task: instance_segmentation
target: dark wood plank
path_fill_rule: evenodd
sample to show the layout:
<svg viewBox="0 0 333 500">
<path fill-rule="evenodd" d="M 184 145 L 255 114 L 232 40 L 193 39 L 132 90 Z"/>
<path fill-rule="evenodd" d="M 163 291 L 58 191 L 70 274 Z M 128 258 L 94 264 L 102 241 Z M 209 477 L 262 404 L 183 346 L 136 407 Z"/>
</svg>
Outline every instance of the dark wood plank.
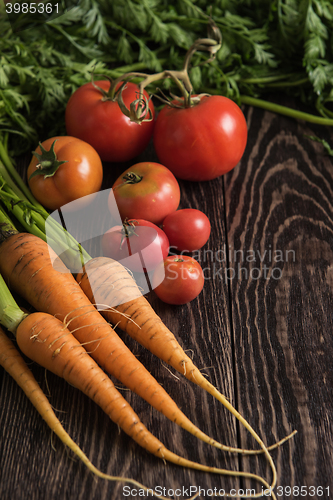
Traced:
<svg viewBox="0 0 333 500">
<path fill-rule="evenodd" d="M 268 444 L 297 428 L 298 435 L 274 455 L 277 460 L 279 491 L 287 498 L 288 487 L 310 487 L 333 488 L 331 472 L 333 468 L 332 444 L 333 393 L 332 386 L 332 309 L 333 289 L 332 272 L 333 250 L 332 226 L 333 172 L 332 160 L 325 154 L 322 146 L 309 140 L 305 135 L 316 135 L 332 142 L 332 132 L 326 129 L 248 108 L 249 141 L 246 153 L 240 165 L 226 177 L 226 205 L 230 276 L 229 284 L 231 293 L 238 401 L 240 410 L 245 417 L 255 422 L 260 434 Z M 249 444 L 248 436 L 241 430 L 243 447 Z M 329 497 L 325 489 L 324 498 Z M 320 496 L 320 488 L 315 495 Z"/>
</svg>

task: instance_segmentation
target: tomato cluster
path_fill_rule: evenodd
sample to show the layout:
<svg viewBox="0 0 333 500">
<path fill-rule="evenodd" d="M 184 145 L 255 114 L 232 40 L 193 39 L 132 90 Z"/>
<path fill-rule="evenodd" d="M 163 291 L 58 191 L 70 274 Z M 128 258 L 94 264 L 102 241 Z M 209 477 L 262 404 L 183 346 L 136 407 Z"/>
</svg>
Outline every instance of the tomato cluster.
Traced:
<svg viewBox="0 0 333 500">
<path fill-rule="evenodd" d="M 188 208 L 178 209 L 180 201 L 180 188 L 178 182 L 170 170 L 160 164 L 152 162 L 142 162 L 134 165 L 122 173 L 114 183 L 109 195 L 109 209 L 114 218 L 118 214 L 114 213 L 116 207 L 123 222 L 122 226 L 117 225 L 109 229 L 102 237 L 103 255 L 119 261 L 133 273 L 153 271 L 152 280 L 153 288 L 160 299 L 170 304 L 182 304 L 192 300 L 202 291 L 204 280 L 200 264 L 187 254 L 201 248 L 209 239 L 211 227 L 208 217 L 200 210 Z"/>
<path fill-rule="evenodd" d="M 55 210 L 77 199 L 89 199 L 88 195 L 98 192 L 101 188 L 103 177 L 103 162 L 123 162 L 131 160 L 144 151 L 152 139 L 159 162 L 139 162 L 130 167 L 114 182 L 109 198 L 109 211 L 113 211 L 116 204 L 122 224 L 111 228 L 102 237 L 102 250 L 104 255 L 120 261 L 134 272 L 155 272 L 153 281 L 156 293 L 164 301 L 171 304 L 182 304 L 194 299 L 202 290 L 204 279 L 200 264 L 187 254 L 199 249 L 208 241 L 211 230 L 210 221 L 202 211 L 190 208 L 179 209 L 181 193 L 177 179 L 196 181 L 210 181 L 234 168 L 243 155 L 247 139 L 247 127 L 243 113 L 233 101 L 222 96 L 198 96 L 185 100 L 178 99 L 164 106 L 155 120 L 155 110 L 152 100 L 144 89 L 129 81 L 93 80 L 76 90 L 70 98 L 66 107 L 65 122 L 68 136 L 50 138 L 39 145 L 35 152 L 28 169 L 28 180 L 30 188 L 37 200 L 50 210 Z"/>
</svg>

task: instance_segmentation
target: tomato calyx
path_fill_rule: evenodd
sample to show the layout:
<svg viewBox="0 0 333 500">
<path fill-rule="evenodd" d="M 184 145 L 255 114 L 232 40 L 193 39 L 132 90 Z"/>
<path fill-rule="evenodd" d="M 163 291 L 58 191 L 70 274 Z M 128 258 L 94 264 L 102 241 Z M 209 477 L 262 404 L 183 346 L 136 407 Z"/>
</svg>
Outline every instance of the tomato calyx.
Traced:
<svg viewBox="0 0 333 500">
<path fill-rule="evenodd" d="M 136 228 L 134 221 L 128 221 L 126 218 L 121 228 L 122 238 L 120 243 L 120 247 L 121 249 L 126 241 L 128 246 L 128 241 L 131 236 L 135 236 L 139 237 L 135 230 Z"/>
<path fill-rule="evenodd" d="M 136 184 L 140 182 L 143 178 L 144 177 L 137 174 L 134 172 L 129 172 L 123 176 L 123 178 L 124 182 L 120 185 L 127 184 Z"/>
<path fill-rule="evenodd" d="M 151 98 L 150 96 L 149 100 L 143 93 L 138 94 L 138 98 L 131 102 L 129 109 L 126 105 L 123 100 L 122 93 L 125 87 L 126 83 L 124 83 L 117 92 L 117 97 L 116 99 L 121 110 L 131 121 L 140 124 L 144 122 L 153 120 L 153 115 L 151 110 L 149 106 L 149 102 Z"/>
<path fill-rule="evenodd" d="M 116 185 L 113 189 L 119 189 L 121 186 L 129 184 L 137 184 L 142 181 L 143 178 L 144 177 L 134 172 L 127 172 L 122 178 L 124 182 L 122 182 Z"/>
<path fill-rule="evenodd" d="M 127 84 L 132 78 L 147 75 L 135 72 L 126 74 L 115 80 L 113 80 L 109 77 L 105 75 L 99 75 L 111 82 L 108 90 L 106 90 L 97 85 L 94 80 L 94 72 L 92 72 L 91 81 L 93 87 L 101 93 L 103 102 L 108 101 L 117 102 L 123 114 L 129 118 L 133 122 L 140 124 L 145 121 L 152 121 L 154 117 L 149 105 L 151 97 L 147 98 L 142 91 L 138 91 L 138 98 L 131 103 L 129 108 L 125 105 L 122 94 Z M 120 86 L 118 87 L 119 82 Z"/>
<path fill-rule="evenodd" d="M 56 139 L 52 144 L 49 150 L 47 150 L 43 147 L 41 143 L 38 143 L 42 153 L 40 154 L 35 151 L 31 153 L 38 159 L 38 163 L 36 166 L 36 170 L 30 175 L 29 180 L 34 177 L 38 175 L 43 175 L 44 179 L 48 177 L 52 177 L 55 174 L 61 164 L 68 162 L 68 160 L 58 160 L 54 148 L 56 141 Z"/>
<path fill-rule="evenodd" d="M 170 92 L 171 99 L 164 94 L 161 89 L 157 89 L 162 95 L 162 97 L 156 94 L 155 93 L 155 97 L 157 98 L 166 105 L 170 107 L 175 108 L 182 109 L 192 107 L 200 103 L 203 97 L 209 97 L 212 95 L 207 93 L 202 93 L 194 96 L 190 93 L 186 93 L 186 89 L 183 89 L 183 96 L 181 97 L 175 95 Z"/>
</svg>

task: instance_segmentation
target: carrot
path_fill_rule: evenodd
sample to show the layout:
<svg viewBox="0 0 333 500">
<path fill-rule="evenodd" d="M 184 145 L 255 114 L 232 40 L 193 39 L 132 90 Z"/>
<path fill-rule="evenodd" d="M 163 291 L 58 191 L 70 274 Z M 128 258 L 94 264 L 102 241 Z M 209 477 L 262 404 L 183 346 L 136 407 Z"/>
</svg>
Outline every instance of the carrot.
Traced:
<svg viewBox="0 0 333 500">
<path fill-rule="evenodd" d="M 158 457 L 181 466 L 212 473 L 247 477 L 260 481 L 265 487 L 269 488 L 268 483 L 259 476 L 252 474 L 210 467 L 186 459 L 177 455 L 169 450 L 154 436 L 145 427 L 129 404 L 116 389 L 113 383 L 70 332 L 65 324 L 58 319 L 46 313 L 35 312 L 29 315 L 21 313 L 21 317 L 9 322 L 0 314 L 1 321 L 9 324 L 16 337 L 18 345 L 23 353 L 32 360 L 62 378 L 81 391 L 99 405 L 110 418 L 114 422 L 135 441 L 146 450 Z M 128 479 L 109 476 L 98 471 L 75 444 L 64 430 L 52 410 L 45 396 L 12 343 L 5 335 L 0 335 L 0 362 L 15 378 L 51 427 L 65 443 L 69 445 L 95 474 L 106 479 L 127 481 Z"/>
<path fill-rule="evenodd" d="M 71 333 L 65 324 L 57 318 L 47 313 L 36 312 L 27 316 L 19 325 L 16 331 L 16 339 L 19 347 L 24 354 L 32 360 L 58 376 L 63 378 L 70 384 L 80 390 L 102 408 L 102 409 L 110 418 L 114 422 L 136 442 L 142 447 L 154 455 L 179 465 L 214 472 L 219 469 L 207 467 L 186 460 L 166 449 L 164 445 L 147 430 L 129 404 L 118 391 L 111 380 L 90 356 L 85 349 Z"/>
<path fill-rule="evenodd" d="M 112 476 L 104 473 L 94 466 L 78 445 L 76 444 L 65 430 L 59 420 L 56 416 L 48 399 L 37 382 L 24 360 L 12 341 L 8 337 L 0 326 L 0 364 L 21 388 L 47 424 L 50 428 L 59 438 L 86 466 L 92 473 L 100 478 L 112 481 L 123 482 L 132 484 L 144 490 L 148 489 L 147 487 L 130 478 Z M 155 495 L 157 497 L 166 500 L 163 496 Z"/>
<path fill-rule="evenodd" d="M 159 358 L 175 369 L 189 380 L 202 388 L 223 404 L 245 427 L 262 446 L 261 441 L 248 423 L 230 403 L 202 374 L 186 354 L 172 332 L 167 328 L 146 299 L 141 293 L 135 281 L 126 269 L 119 263 L 106 257 L 91 258 L 86 264 L 82 272 L 77 274 L 76 278 L 82 289 L 93 304 L 97 304 L 102 315 L 110 322 L 118 326 L 135 340 Z M 253 454 L 262 453 L 265 449 L 257 450 L 246 450 L 227 446 L 228 451 L 246 454 Z M 272 450 L 283 443 L 297 432 L 293 431 L 292 433 L 267 449 Z"/>
<path fill-rule="evenodd" d="M 90 351 L 92 356 L 102 368 L 144 399 L 152 406 L 172 421 L 205 442 L 223 450 L 224 446 L 208 436 L 199 429 L 187 418 L 168 394 L 132 353 L 114 331 L 110 324 L 103 318 L 83 292 L 76 281 L 49 246 L 41 239 L 31 234 L 23 233 L 17 233 L 10 236 L 0 245 L 0 272 L 11 287 L 33 306 L 36 310 L 43 311 L 58 317 L 61 321 L 65 321 L 69 329 L 79 341 Z M 51 259 L 59 259 L 56 265 L 57 269 L 52 265 Z M 270 455 L 266 452 L 273 468 L 273 463 Z M 264 450 L 265 445 L 260 441 Z"/>
</svg>

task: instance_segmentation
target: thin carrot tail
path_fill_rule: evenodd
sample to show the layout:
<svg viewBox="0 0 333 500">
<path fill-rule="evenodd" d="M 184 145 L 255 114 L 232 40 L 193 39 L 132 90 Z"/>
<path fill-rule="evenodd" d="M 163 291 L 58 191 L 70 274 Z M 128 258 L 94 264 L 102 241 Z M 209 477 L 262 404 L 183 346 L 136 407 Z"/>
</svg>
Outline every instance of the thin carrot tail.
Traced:
<svg viewBox="0 0 333 500">
<path fill-rule="evenodd" d="M 171 331 L 167 328 L 146 299 L 142 295 L 134 280 L 121 264 L 108 258 L 99 257 L 90 260 L 85 266 L 85 271 L 77 275 L 77 280 L 84 292 L 109 322 L 117 325 L 139 343 L 159 358 L 171 366 L 189 380 L 202 388 L 228 408 L 249 430 L 249 426 L 241 415 L 236 411 L 222 394 L 211 384 L 205 378 L 184 351 Z M 297 432 L 295 431 L 278 442 L 268 447 L 262 447 L 261 440 L 256 439 L 262 448 L 258 450 L 242 449 L 224 445 L 219 445 L 226 451 L 247 454 L 256 454 L 265 452 L 265 449 L 272 450 L 291 438 Z"/>
<path fill-rule="evenodd" d="M 276 468 L 269 451 L 278 446 L 291 437 L 294 433 L 268 448 L 252 427 L 214 386 L 208 382 L 191 360 L 185 353 L 174 336 L 166 327 L 147 301 L 141 294 L 133 279 L 119 263 L 106 258 L 96 258 L 88 262 L 84 271 L 77 276 L 77 281 L 90 300 L 100 309 L 102 313 L 111 323 L 116 324 L 147 349 L 181 373 L 188 379 L 205 390 L 225 406 L 246 428 L 260 446 L 261 450 L 246 450 L 222 445 L 226 451 L 251 454 L 264 453 L 271 467 L 273 476 L 272 482 L 273 488 L 276 484 Z M 121 280 L 116 278 L 123 276 Z"/>
</svg>

